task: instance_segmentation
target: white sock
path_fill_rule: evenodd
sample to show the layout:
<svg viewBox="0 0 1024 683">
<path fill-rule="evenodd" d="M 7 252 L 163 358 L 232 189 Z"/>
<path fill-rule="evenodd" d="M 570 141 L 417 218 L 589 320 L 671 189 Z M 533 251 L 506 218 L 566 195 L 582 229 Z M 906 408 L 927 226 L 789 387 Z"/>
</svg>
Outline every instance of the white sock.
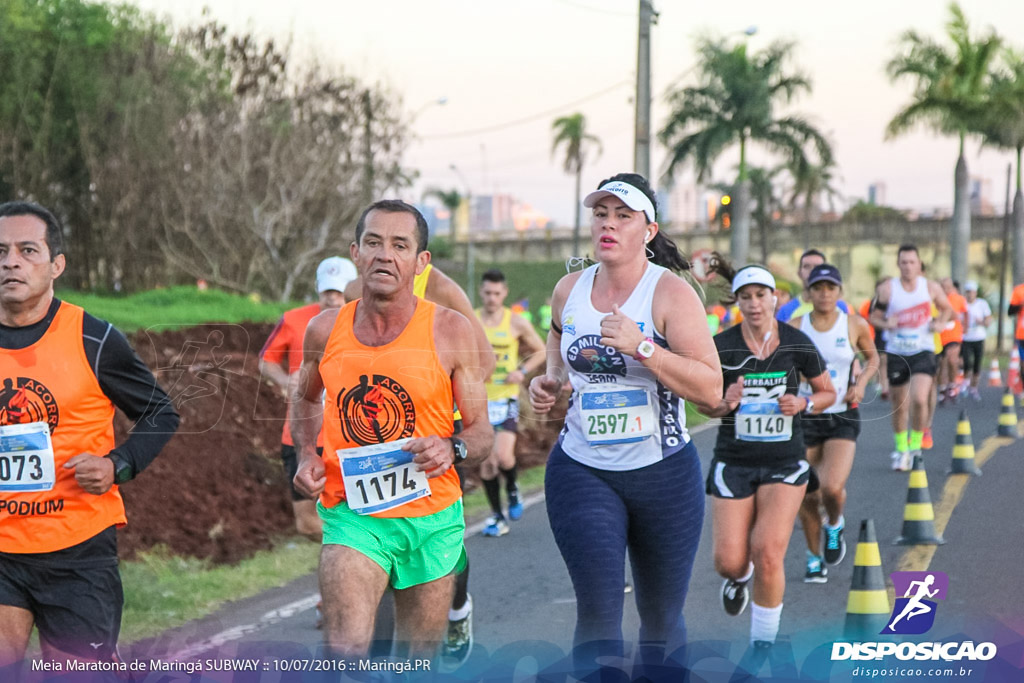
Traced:
<svg viewBox="0 0 1024 683">
<path fill-rule="evenodd" d="M 472 600 L 471 595 L 467 595 L 467 599 L 464 605 L 459 610 L 449 609 L 449 621 L 457 621 L 465 618 L 472 612 Z"/>
<path fill-rule="evenodd" d="M 842 514 L 836 524 L 829 524 L 826 519 L 824 525 L 827 529 L 831 529 L 844 528 L 845 526 L 845 518 Z"/>
<path fill-rule="evenodd" d="M 763 607 L 752 602 L 751 607 L 751 642 L 762 641 L 774 643 L 778 633 L 783 605 L 781 604 L 774 608 Z"/>
</svg>

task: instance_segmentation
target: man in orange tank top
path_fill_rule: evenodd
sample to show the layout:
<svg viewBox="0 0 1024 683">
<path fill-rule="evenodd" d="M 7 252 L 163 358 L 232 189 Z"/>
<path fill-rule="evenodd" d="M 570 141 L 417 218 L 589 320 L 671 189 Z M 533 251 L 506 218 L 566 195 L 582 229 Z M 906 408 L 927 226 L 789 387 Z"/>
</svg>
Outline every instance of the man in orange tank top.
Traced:
<svg viewBox="0 0 1024 683">
<path fill-rule="evenodd" d="M 179 417 L 152 374 L 132 350 L 124 336 L 111 325 L 54 296 L 53 282 L 64 272 L 63 231 L 59 221 L 45 208 L 28 202 L 0 203 L 0 678 L 10 681 L 22 661 L 33 627 L 38 628 L 44 659 L 62 662 L 68 659 L 95 661 L 116 667 L 123 595 L 118 567 L 116 528 L 126 523 L 124 507 L 118 488 L 147 467 L 178 427 Z M 113 424 L 115 405 L 136 423 L 129 438 L 115 448 Z"/>
<path fill-rule="evenodd" d="M 295 487 L 306 495 L 319 497 L 318 510 L 325 526 L 320 568 L 327 645 L 336 655 L 359 657 L 369 652 L 378 603 L 389 585 L 395 589 L 397 656 L 435 657 L 446 630 L 454 573 L 464 558 L 461 494 L 453 466 L 470 454 L 476 459 L 490 451 L 494 433 L 487 419 L 483 375 L 477 361 L 473 327 L 465 316 L 414 296 L 412 279 L 429 264 L 426 222 L 414 207 L 396 199 L 373 203 L 360 217 L 350 255 L 363 276 L 363 297 L 336 311 L 326 311 L 312 320 L 305 335 L 302 367 L 289 418 L 299 458 Z M 452 399 L 462 412 L 463 432 L 453 437 Z M 322 425 L 325 441 L 323 458 L 316 453 L 315 442 Z M 326 390 L 326 408 L 320 400 Z"/>
<path fill-rule="evenodd" d="M 310 320 L 324 310 L 338 308 L 346 302 L 343 292 L 348 284 L 356 275 L 356 268 L 349 260 L 334 256 L 323 260 L 317 268 L 316 284 L 318 296 L 318 302 L 286 311 L 267 340 L 260 354 L 260 368 L 262 373 L 280 387 L 288 397 L 291 390 L 290 381 L 301 365 L 303 336 Z M 315 503 L 296 491 L 292 483 L 297 467 L 296 451 L 288 425 L 286 420 L 282 433 L 281 456 L 289 483 L 297 532 L 317 542 L 321 536 L 321 523 L 316 511 Z M 322 448 L 322 436 L 318 441 L 318 448 Z"/>
</svg>

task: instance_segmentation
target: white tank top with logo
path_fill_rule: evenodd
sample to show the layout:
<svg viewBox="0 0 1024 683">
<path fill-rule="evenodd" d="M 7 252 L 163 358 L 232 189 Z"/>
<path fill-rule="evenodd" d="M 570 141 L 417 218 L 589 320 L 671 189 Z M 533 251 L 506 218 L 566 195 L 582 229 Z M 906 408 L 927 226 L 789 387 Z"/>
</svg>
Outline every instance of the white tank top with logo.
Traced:
<svg viewBox="0 0 1024 683">
<path fill-rule="evenodd" d="M 849 335 L 849 322 L 847 314 L 837 309 L 837 318 L 832 328 L 823 332 L 816 330 L 810 320 L 812 312 L 802 317 L 800 330 L 811 339 L 826 362 L 831 381 L 837 393 L 837 401 L 822 412 L 827 413 L 837 413 L 846 411 L 849 407 L 843 398 L 848 390 L 852 364 L 855 357 L 855 351 L 850 342 Z M 799 395 L 810 396 L 814 392 L 806 382 L 801 384 Z"/>
<path fill-rule="evenodd" d="M 600 343 L 600 323 L 610 313 L 597 311 L 592 304 L 591 295 L 599 264 L 585 269 L 569 294 L 562 311 L 561 351 L 573 390 L 564 427 L 559 438 L 562 449 L 575 460 L 589 466 L 604 470 L 623 471 L 641 468 L 659 461 L 682 450 L 690 440 L 685 423 L 684 401 L 658 382 L 654 373 L 636 360 Z M 652 338 L 657 345 L 667 348 L 666 338 L 653 326 L 652 303 L 656 285 L 666 269 L 649 262 L 643 276 L 627 300 L 618 310 L 638 324 L 644 335 Z"/>
<path fill-rule="evenodd" d="M 886 342 L 886 352 L 903 356 L 910 356 L 923 352 L 934 352 L 934 335 L 930 330 L 932 298 L 928 288 L 928 280 L 923 276 L 918 276 L 913 291 L 907 292 L 903 287 L 899 278 L 891 278 L 891 294 L 886 316 L 897 316 L 897 329 L 888 331 Z"/>
</svg>

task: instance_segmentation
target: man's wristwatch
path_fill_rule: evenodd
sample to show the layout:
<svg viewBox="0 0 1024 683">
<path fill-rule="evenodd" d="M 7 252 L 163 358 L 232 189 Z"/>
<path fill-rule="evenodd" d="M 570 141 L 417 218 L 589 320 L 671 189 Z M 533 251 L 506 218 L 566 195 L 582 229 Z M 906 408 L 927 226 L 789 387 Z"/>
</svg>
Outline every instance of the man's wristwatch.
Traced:
<svg viewBox="0 0 1024 683">
<path fill-rule="evenodd" d="M 465 442 L 461 439 L 455 436 L 452 436 L 448 438 L 453 447 L 454 455 L 454 460 L 453 464 L 458 464 L 466 460 L 468 452 Z"/>
<path fill-rule="evenodd" d="M 119 485 L 131 480 L 133 477 L 132 468 L 130 464 L 118 455 L 112 453 L 103 457 L 112 461 L 114 468 L 114 483 Z"/>
<path fill-rule="evenodd" d="M 648 337 L 638 345 L 635 355 L 633 356 L 634 360 L 641 361 L 646 360 L 652 357 L 656 348 L 652 338 Z"/>
<path fill-rule="evenodd" d="M 804 408 L 804 413 L 809 415 L 813 413 L 812 412 L 814 407 L 814 402 L 809 398 L 805 398 L 807 404 L 805 410 Z"/>
</svg>

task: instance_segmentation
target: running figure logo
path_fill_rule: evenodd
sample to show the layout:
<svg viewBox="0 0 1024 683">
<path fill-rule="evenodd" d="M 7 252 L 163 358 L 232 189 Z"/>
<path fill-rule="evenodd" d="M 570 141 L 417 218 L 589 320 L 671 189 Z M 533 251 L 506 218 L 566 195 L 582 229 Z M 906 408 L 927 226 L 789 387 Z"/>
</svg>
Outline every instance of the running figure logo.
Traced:
<svg viewBox="0 0 1024 683">
<path fill-rule="evenodd" d="M 415 407 L 410 395 L 395 379 L 382 375 L 376 374 L 371 377 L 362 374 L 359 384 L 339 393 L 336 404 L 343 431 L 347 438 L 363 446 L 372 444 L 388 442 L 411 436 L 415 427 Z"/>
<path fill-rule="evenodd" d="M 945 600 L 949 583 L 948 576 L 943 572 L 893 572 L 891 576 L 897 597 L 894 608 L 888 624 L 880 633 L 884 635 L 900 634 L 907 635 L 923 634 L 931 628 L 934 622 L 937 604 L 934 600 Z"/>
<path fill-rule="evenodd" d="M 4 378 L 0 390 L 0 425 L 11 425 L 44 422 L 49 424 L 51 434 L 55 432 L 59 422 L 59 408 L 51 391 L 41 383 L 31 378 L 19 377 L 15 378 Z"/>
</svg>

